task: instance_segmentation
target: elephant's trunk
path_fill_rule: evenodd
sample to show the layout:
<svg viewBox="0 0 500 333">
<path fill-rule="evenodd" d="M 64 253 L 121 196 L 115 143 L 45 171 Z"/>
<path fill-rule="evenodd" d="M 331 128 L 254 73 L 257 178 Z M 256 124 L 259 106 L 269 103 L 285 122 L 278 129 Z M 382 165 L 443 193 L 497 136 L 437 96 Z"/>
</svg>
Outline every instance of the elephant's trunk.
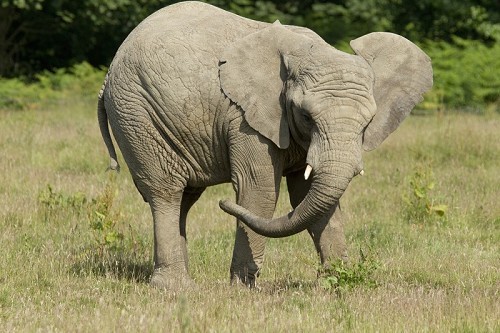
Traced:
<svg viewBox="0 0 500 333">
<path fill-rule="evenodd" d="M 360 159 L 357 152 L 360 150 L 359 143 L 343 140 L 327 140 L 337 142 L 333 144 L 327 144 L 327 149 L 319 149 L 318 162 L 313 164 L 313 177 L 309 192 L 300 204 L 291 212 L 284 216 L 270 220 L 259 217 L 242 207 L 227 200 L 220 202 L 220 207 L 226 212 L 235 216 L 256 232 L 267 237 L 279 238 L 295 234 L 304 230 L 317 221 L 337 203 L 344 192 L 353 176 L 359 173 L 362 169 Z M 311 148 L 307 158 L 310 163 Z"/>
</svg>

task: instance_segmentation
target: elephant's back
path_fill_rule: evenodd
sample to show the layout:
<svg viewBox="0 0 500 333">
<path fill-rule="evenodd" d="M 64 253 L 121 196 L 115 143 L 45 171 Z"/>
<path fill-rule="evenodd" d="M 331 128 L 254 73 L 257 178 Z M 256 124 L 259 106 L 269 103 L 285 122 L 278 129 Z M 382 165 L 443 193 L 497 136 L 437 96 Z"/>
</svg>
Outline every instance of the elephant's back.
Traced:
<svg viewBox="0 0 500 333">
<path fill-rule="evenodd" d="M 140 50 L 147 54 L 149 50 L 164 50 L 173 56 L 183 56 L 183 59 L 177 58 L 178 61 L 187 60 L 191 58 L 206 59 L 211 55 L 217 57 L 218 53 L 229 44 L 236 40 L 265 27 L 269 24 L 248 19 L 201 2 L 187 1 L 165 7 L 152 14 L 139 24 L 129 35 L 120 47 L 115 58 L 132 54 Z"/>
<path fill-rule="evenodd" d="M 150 15 L 133 30 L 119 48 L 110 67 L 109 84 L 127 91 L 131 82 L 137 83 L 161 105 L 166 105 L 170 112 L 182 112 L 195 109 L 199 106 L 194 104 L 220 97 L 220 86 L 218 76 L 219 56 L 225 48 L 236 40 L 265 27 L 270 24 L 247 19 L 205 3 L 189 1 L 165 7 Z M 211 95 L 207 96 L 208 91 Z"/>
</svg>

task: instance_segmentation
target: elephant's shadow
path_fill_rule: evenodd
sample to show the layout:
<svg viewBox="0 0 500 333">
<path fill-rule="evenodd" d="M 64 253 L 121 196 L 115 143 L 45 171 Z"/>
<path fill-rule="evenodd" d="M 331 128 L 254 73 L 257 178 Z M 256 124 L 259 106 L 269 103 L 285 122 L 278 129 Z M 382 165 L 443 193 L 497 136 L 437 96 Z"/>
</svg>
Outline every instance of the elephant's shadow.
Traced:
<svg viewBox="0 0 500 333">
<path fill-rule="evenodd" d="M 139 283 L 148 284 L 153 273 L 153 268 L 152 261 L 147 258 L 138 258 L 122 253 L 104 253 L 97 251 L 87 251 L 75 257 L 70 267 L 70 274 L 82 277 L 102 277 Z M 272 281 L 261 281 L 256 289 L 259 292 L 271 295 L 279 295 L 285 293 L 310 291 L 318 289 L 318 280 L 305 281 L 288 276 L 284 278 Z"/>
<path fill-rule="evenodd" d="M 91 276 L 111 278 L 119 280 L 125 280 L 138 283 L 149 283 L 151 277 L 153 273 L 152 259 L 147 258 L 132 256 L 128 253 L 116 252 L 112 253 L 100 251 L 84 251 L 80 254 L 75 256 L 70 266 L 70 274 L 82 277 L 87 277 Z"/>
<path fill-rule="evenodd" d="M 128 251 L 120 252 L 101 251 L 94 249 L 85 249 L 73 255 L 69 269 L 69 274 L 80 277 L 102 277 L 139 283 L 148 284 L 153 273 L 152 259 L 141 256 L 131 255 Z M 306 290 L 314 290 L 318 288 L 318 281 L 314 280 L 306 281 L 298 279 L 294 279 L 290 275 L 281 279 L 264 281 L 258 284 L 257 291 L 273 295 L 281 294 L 285 292 L 298 292 Z"/>
<path fill-rule="evenodd" d="M 272 281 L 261 281 L 258 288 L 261 292 L 266 293 L 270 295 L 276 295 L 285 293 L 290 292 L 299 292 L 316 290 L 318 287 L 318 281 L 316 280 L 307 281 L 298 279 L 294 279 L 290 277 L 285 278 Z"/>
</svg>

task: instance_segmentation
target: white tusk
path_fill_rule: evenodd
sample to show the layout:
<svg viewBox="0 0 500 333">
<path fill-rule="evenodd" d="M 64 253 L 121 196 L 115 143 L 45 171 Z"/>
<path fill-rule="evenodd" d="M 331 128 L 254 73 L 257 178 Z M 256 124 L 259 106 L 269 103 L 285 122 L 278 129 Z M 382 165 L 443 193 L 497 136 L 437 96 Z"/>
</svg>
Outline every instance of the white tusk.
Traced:
<svg viewBox="0 0 500 333">
<path fill-rule="evenodd" d="M 362 176 L 363 176 L 365 172 L 363 171 L 365 170 L 361 170 L 359 174 Z"/>
<path fill-rule="evenodd" d="M 307 180 L 309 177 L 312 171 L 312 167 L 308 164 L 306 167 L 304 175 L 305 180 Z"/>
</svg>

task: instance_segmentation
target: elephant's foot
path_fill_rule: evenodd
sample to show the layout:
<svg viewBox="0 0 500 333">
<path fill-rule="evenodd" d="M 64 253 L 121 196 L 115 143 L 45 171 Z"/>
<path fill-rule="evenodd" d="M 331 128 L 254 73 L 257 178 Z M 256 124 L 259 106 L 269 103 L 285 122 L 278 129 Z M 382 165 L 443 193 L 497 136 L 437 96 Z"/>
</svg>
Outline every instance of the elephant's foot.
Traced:
<svg viewBox="0 0 500 333">
<path fill-rule="evenodd" d="M 255 288 L 256 286 L 256 279 L 258 275 L 259 274 L 251 273 L 247 270 L 249 269 L 243 269 L 241 270 L 235 271 L 231 270 L 230 279 L 230 281 L 231 285 L 236 286 L 245 286 L 249 288 Z"/>
<path fill-rule="evenodd" d="M 331 255 L 325 259 L 324 257 L 320 255 L 322 259 L 322 264 L 323 268 L 331 268 L 331 266 L 339 262 L 348 263 L 349 261 L 349 257 L 346 249 L 344 249 L 332 255 Z"/>
<path fill-rule="evenodd" d="M 182 291 L 193 290 L 196 286 L 195 282 L 191 279 L 187 273 L 183 272 L 173 272 L 170 270 L 163 268 L 155 268 L 154 272 L 150 281 L 150 285 L 155 288 L 162 289 L 175 292 Z"/>
<path fill-rule="evenodd" d="M 349 258 L 347 254 L 347 251 L 344 251 L 340 256 L 336 255 L 330 257 L 325 260 L 321 260 L 323 261 L 317 271 L 317 277 L 320 278 L 327 276 L 329 276 L 334 272 L 336 271 L 336 267 L 340 265 L 344 265 L 349 263 Z"/>
</svg>

